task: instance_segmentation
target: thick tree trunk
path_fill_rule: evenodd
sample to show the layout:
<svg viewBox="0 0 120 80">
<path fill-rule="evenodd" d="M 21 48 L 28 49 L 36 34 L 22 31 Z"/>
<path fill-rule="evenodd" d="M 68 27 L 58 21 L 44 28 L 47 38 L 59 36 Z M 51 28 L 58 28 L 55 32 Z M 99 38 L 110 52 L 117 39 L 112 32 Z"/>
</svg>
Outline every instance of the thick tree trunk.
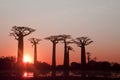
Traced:
<svg viewBox="0 0 120 80">
<path fill-rule="evenodd" d="M 17 69 L 18 73 L 18 77 L 22 77 L 23 73 L 23 37 L 19 37 L 18 42 L 18 51 L 17 62 L 18 66 Z"/>
<path fill-rule="evenodd" d="M 56 43 L 53 43 L 53 48 L 52 61 L 52 76 L 55 77 L 56 75 Z"/>
<path fill-rule="evenodd" d="M 67 55 L 67 67 L 69 67 L 69 50 L 68 48 Z"/>
<path fill-rule="evenodd" d="M 85 49 L 85 45 L 82 45 L 81 50 L 81 60 L 82 72 L 81 77 L 84 78 L 86 77 L 85 71 L 86 67 L 86 54 Z"/>
<path fill-rule="evenodd" d="M 66 61 L 67 57 L 67 45 L 65 41 L 64 46 L 64 68 L 68 67 L 67 66 L 67 59 Z"/>
<path fill-rule="evenodd" d="M 68 71 L 69 63 L 68 58 L 69 54 L 68 56 L 67 45 L 65 41 L 64 46 L 64 74 L 63 72 L 64 76 L 69 76 L 69 69 Z"/>
<path fill-rule="evenodd" d="M 85 52 L 85 48 L 84 44 L 81 48 L 81 64 L 82 66 L 86 65 L 86 56 Z"/>
<path fill-rule="evenodd" d="M 17 60 L 18 64 L 22 64 L 23 62 L 23 37 L 20 37 L 18 40 L 18 56 Z"/>
<path fill-rule="evenodd" d="M 68 48 L 66 55 L 66 65 L 65 76 L 69 76 L 69 50 Z"/>
<path fill-rule="evenodd" d="M 70 68 L 69 67 L 69 49 L 67 49 L 66 56 L 66 69 Z"/>
<path fill-rule="evenodd" d="M 37 75 L 36 69 L 37 61 L 37 46 L 38 45 L 34 44 L 34 69 L 35 67 L 34 73 L 34 77 L 38 76 Z"/>
</svg>

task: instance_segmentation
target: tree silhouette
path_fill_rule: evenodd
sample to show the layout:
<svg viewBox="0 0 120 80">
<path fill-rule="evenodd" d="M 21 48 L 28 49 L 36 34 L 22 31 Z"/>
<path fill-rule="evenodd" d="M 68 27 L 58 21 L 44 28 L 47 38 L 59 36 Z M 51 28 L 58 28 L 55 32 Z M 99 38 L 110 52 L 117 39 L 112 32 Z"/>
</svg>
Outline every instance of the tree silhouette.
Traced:
<svg viewBox="0 0 120 80">
<path fill-rule="evenodd" d="M 90 59 L 91 53 L 89 52 L 87 52 L 87 59 L 89 64 L 91 57 Z"/>
<path fill-rule="evenodd" d="M 86 63 L 86 57 L 85 46 L 86 46 L 93 42 L 90 38 L 86 37 L 80 37 L 76 38 L 76 39 L 75 43 L 79 46 L 77 47 L 81 47 L 81 65 L 83 65 L 83 67 Z"/>
<path fill-rule="evenodd" d="M 59 35 L 61 41 L 63 41 L 64 45 L 64 76 L 68 76 L 69 74 L 68 67 L 69 69 L 69 55 L 67 49 L 67 45 L 71 43 L 74 43 L 70 41 L 71 37 L 71 35 L 67 35 L 63 34 L 64 35 Z"/>
<path fill-rule="evenodd" d="M 53 47 L 52 60 L 52 75 L 53 77 L 56 76 L 56 45 L 60 39 L 59 36 L 51 36 L 47 37 L 44 39 L 49 40 L 53 43 Z"/>
<path fill-rule="evenodd" d="M 72 52 L 73 48 L 71 46 L 67 46 L 67 58 L 68 56 L 67 61 L 67 66 L 69 66 L 69 55 L 70 49 Z"/>
<path fill-rule="evenodd" d="M 8 57 L 3 56 L 1 57 L 0 58 L 0 70 L 15 70 L 16 58 L 12 56 L 6 56 Z"/>
<path fill-rule="evenodd" d="M 38 76 L 37 75 L 37 70 L 36 72 L 37 64 L 37 43 L 38 45 L 40 40 L 41 42 L 41 39 L 34 38 L 30 38 L 29 40 L 32 44 L 33 47 L 34 45 L 34 66 L 35 68 L 34 73 L 34 77 Z"/>
<path fill-rule="evenodd" d="M 18 53 L 17 62 L 20 68 L 21 68 L 23 63 L 23 52 L 24 44 L 23 46 L 24 42 L 24 37 L 30 34 L 36 30 L 28 27 L 14 26 L 13 26 L 11 30 L 13 32 L 9 34 L 11 35 L 9 36 L 14 36 L 17 41 L 18 39 Z M 20 70 L 21 70 L 22 69 L 20 69 Z"/>
<path fill-rule="evenodd" d="M 23 61 L 23 45 L 24 47 L 23 42 L 24 44 L 23 38 L 31 33 L 35 31 L 34 29 L 26 27 L 14 26 L 13 26 L 11 30 L 13 33 L 10 33 L 10 35 L 15 37 L 16 40 L 18 40 L 18 56 L 17 61 L 18 63 L 22 63 Z"/>
<path fill-rule="evenodd" d="M 37 43 L 38 45 L 40 40 L 41 42 L 41 39 L 34 38 L 30 38 L 29 40 L 32 44 L 33 47 L 34 45 L 34 65 L 36 65 L 37 61 Z"/>
</svg>

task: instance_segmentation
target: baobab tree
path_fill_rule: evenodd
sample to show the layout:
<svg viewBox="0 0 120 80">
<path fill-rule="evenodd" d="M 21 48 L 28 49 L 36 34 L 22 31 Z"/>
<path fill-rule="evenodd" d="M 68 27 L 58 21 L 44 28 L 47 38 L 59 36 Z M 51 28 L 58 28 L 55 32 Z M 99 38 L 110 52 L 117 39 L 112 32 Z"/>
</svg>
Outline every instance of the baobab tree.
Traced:
<svg viewBox="0 0 120 80">
<path fill-rule="evenodd" d="M 36 68 L 37 62 L 37 43 L 38 45 L 40 40 L 41 42 L 41 39 L 34 38 L 30 38 L 29 40 L 32 44 L 33 47 L 34 45 L 34 67 Z M 34 77 L 36 77 L 37 73 L 36 69 L 35 69 L 34 73 Z"/>
<path fill-rule="evenodd" d="M 87 52 L 87 59 L 89 64 L 91 57 L 90 59 L 91 53 L 89 52 Z"/>
<path fill-rule="evenodd" d="M 64 35 L 59 35 L 60 39 L 60 42 L 61 40 L 64 44 L 64 76 L 68 76 L 69 74 L 68 67 L 69 69 L 69 55 L 67 49 L 67 45 L 71 43 L 74 43 L 70 41 L 71 37 L 71 35 L 67 35 L 63 34 Z"/>
<path fill-rule="evenodd" d="M 37 43 L 38 45 L 40 40 L 41 42 L 41 39 L 34 38 L 30 38 L 29 40 L 32 44 L 33 47 L 34 45 L 34 65 L 36 65 L 37 61 Z"/>
<path fill-rule="evenodd" d="M 60 41 L 59 36 L 49 36 L 51 37 L 47 37 L 44 39 L 49 40 L 52 42 L 53 46 L 52 61 L 52 75 L 53 77 L 56 76 L 56 45 L 59 41 L 59 39 Z"/>
<path fill-rule="evenodd" d="M 77 47 L 81 47 L 81 65 L 84 65 L 82 66 L 86 65 L 86 57 L 85 46 L 86 46 L 93 42 L 90 38 L 86 37 L 77 37 L 75 41 L 75 43 L 79 46 Z"/>
<path fill-rule="evenodd" d="M 28 27 L 14 26 L 13 26 L 11 30 L 13 32 L 11 33 L 10 34 L 10 35 L 15 37 L 16 40 L 18 40 L 18 54 L 17 61 L 18 65 L 22 65 L 23 61 L 23 54 L 24 50 L 23 52 L 24 48 L 24 37 L 30 34 L 36 30 Z"/>
<path fill-rule="evenodd" d="M 67 66 L 69 66 L 69 55 L 70 51 L 73 51 L 73 48 L 71 46 L 67 46 L 67 58 L 68 56 L 67 61 Z"/>
</svg>

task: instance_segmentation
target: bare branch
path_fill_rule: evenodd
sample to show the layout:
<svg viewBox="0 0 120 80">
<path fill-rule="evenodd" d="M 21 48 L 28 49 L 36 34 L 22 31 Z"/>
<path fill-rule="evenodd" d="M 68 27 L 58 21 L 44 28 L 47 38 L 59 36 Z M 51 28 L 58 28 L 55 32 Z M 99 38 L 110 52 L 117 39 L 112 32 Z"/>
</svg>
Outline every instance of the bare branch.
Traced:
<svg viewBox="0 0 120 80">
<path fill-rule="evenodd" d="M 74 50 L 71 46 L 67 46 L 68 50 L 74 51 Z"/>
<path fill-rule="evenodd" d="M 64 35 L 57 35 L 62 39 L 60 40 L 71 39 L 71 35 L 67 35 L 63 34 Z"/>
<path fill-rule="evenodd" d="M 74 42 L 80 47 L 83 46 L 88 45 L 93 42 L 90 38 L 86 37 L 77 37 L 76 40 L 78 40 Z"/>
<path fill-rule="evenodd" d="M 90 41 L 85 44 L 86 45 L 88 45 L 92 43 L 94 41 Z"/>
<path fill-rule="evenodd" d="M 35 31 L 36 30 L 28 27 L 15 26 L 13 26 L 11 30 L 13 33 L 11 34 L 10 32 L 10 35 L 14 36 L 16 40 L 17 39 L 20 37 L 23 37 L 30 34 L 31 33 Z"/>
<path fill-rule="evenodd" d="M 10 36 L 14 36 L 17 41 L 18 39 L 18 37 L 14 34 L 16 33 L 10 33 Z"/>
<path fill-rule="evenodd" d="M 39 41 L 41 41 L 41 39 L 33 38 L 29 38 L 31 39 L 27 39 L 34 45 L 39 44 Z"/>
<path fill-rule="evenodd" d="M 50 36 L 43 39 L 49 40 L 54 43 L 57 43 L 61 40 L 60 37 L 55 35 L 56 36 Z"/>
</svg>

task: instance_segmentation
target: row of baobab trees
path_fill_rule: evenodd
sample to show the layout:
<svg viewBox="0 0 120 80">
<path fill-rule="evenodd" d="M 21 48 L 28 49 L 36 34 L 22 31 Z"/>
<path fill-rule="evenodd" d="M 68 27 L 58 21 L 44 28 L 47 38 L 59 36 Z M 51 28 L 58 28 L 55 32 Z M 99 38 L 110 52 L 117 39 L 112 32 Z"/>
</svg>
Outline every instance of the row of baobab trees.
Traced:
<svg viewBox="0 0 120 80">
<path fill-rule="evenodd" d="M 70 45 L 70 44 L 74 43 L 78 45 L 79 48 L 80 46 L 81 50 L 81 65 L 84 66 L 86 65 L 86 57 L 85 46 L 86 46 L 93 42 L 90 38 L 86 37 L 77 37 L 76 39 L 72 39 L 71 35 L 67 35 L 63 34 L 64 35 L 55 35 L 44 38 L 45 39 L 51 41 L 53 45 L 52 60 L 52 76 L 56 76 L 56 44 L 58 44 L 60 42 L 64 43 L 64 65 L 63 63 L 64 67 L 64 76 L 68 76 L 69 74 L 69 51 L 73 49 Z M 10 34 L 10 35 L 15 37 L 15 38 L 18 42 L 18 54 L 17 59 L 18 69 L 20 76 L 22 73 L 23 60 L 24 46 L 24 37 L 36 31 L 34 30 L 36 29 L 29 28 L 29 27 L 13 26 L 11 30 L 13 32 L 11 33 Z M 36 65 L 37 59 L 37 45 L 41 39 L 34 38 L 30 38 L 29 40 L 32 44 L 34 47 L 34 66 Z"/>
</svg>

